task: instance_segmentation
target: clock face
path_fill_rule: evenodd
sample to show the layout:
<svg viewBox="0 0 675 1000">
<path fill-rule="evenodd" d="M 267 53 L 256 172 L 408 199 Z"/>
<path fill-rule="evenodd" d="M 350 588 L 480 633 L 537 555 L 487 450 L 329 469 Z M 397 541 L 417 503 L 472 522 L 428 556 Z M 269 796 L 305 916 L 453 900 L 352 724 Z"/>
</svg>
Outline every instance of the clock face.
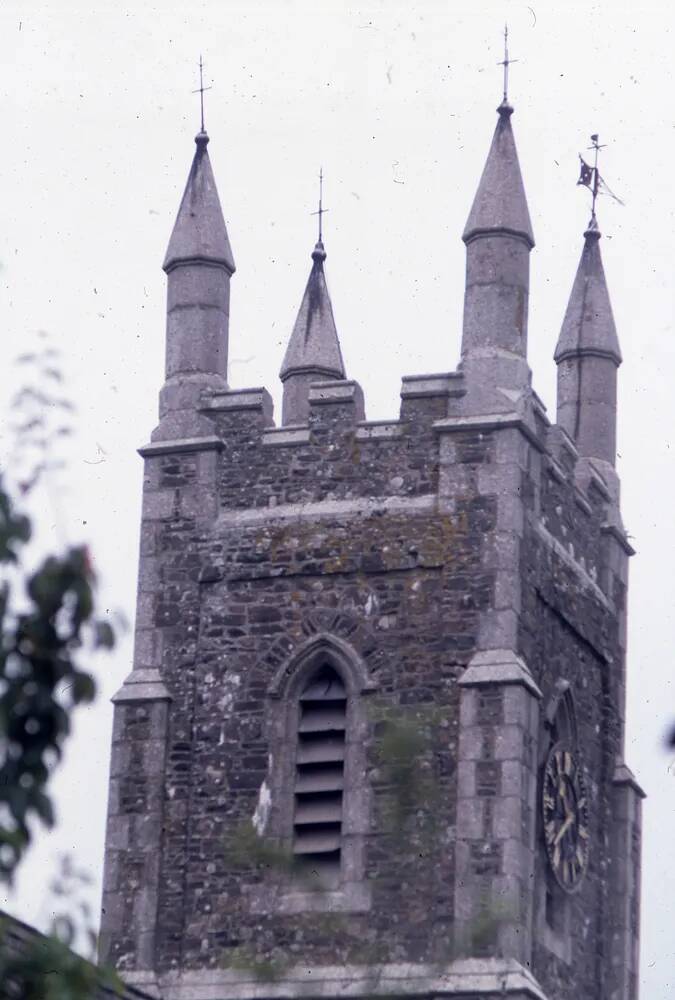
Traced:
<svg viewBox="0 0 675 1000">
<path fill-rule="evenodd" d="M 564 890 L 571 892 L 578 888 L 587 869 L 589 842 L 588 807 L 582 769 L 579 762 L 569 745 L 560 743 L 551 748 L 544 770 L 542 805 L 545 843 L 550 864 L 557 881 Z"/>
</svg>

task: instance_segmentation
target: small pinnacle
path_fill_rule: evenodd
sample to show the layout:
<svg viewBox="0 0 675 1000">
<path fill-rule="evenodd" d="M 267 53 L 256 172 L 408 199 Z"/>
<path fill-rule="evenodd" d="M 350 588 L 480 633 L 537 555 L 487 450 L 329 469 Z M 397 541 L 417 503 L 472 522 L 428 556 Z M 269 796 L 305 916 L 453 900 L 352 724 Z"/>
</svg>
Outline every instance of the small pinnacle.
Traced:
<svg viewBox="0 0 675 1000">
<path fill-rule="evenodd" d="M 323 242 L 320 240 L 318 240 L 313 251 L 311 255 L 313 261 L 318 262 L 316 263 L 325 261 L 327 255 L 325 251 Z"/>
</svg>

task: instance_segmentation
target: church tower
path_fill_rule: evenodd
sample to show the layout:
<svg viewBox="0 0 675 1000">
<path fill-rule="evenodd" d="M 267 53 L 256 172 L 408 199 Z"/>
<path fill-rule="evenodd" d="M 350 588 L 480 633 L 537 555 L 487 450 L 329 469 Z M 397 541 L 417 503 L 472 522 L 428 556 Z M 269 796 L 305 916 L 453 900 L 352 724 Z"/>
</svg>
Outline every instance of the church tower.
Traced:
<svg viewBox="0 0 675 1000">
<path fill-rule="evenodd" d="M 167 357 L 158 428 L 141 452 L 145 465 L 134 664 L 115 701 L 101 952 L 129 984 L 161 1000 L 228 1000 L 408 996 L 496 1000 L 637 1000 L 641 791 L 624 760 L 627 564 L 632 550 L 622 527 L 615 467 L 616 375 L 621 359 L 594 219 L 588 229 L 555 357 L 559 370 L 557 422 L 552 423 L 532 386 L 527 356 L 529 267 L 534 241 L 508 103 L 505 99 L 463 237 L 467 259 L 461 362 L 456 372 L 403 376 L 398 419 L 365 421 L 361 388 L 346 376 L 319 243 L 283 364 L 283 420 L 277 427 L 265 388 L 230 388 L 227 382 L 229 296 L 234 261 L 207 151 L 208 138 L 202 131 L 164 265 L 168 279 Z"/>
</svg>

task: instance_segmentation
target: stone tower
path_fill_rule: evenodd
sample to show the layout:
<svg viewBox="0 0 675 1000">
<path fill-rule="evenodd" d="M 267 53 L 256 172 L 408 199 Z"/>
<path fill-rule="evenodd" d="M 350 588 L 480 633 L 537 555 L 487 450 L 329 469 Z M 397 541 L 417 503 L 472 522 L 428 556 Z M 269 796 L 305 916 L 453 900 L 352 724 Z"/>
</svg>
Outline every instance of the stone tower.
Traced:
<svg viewBox="0 0 675 1000">
<path fill-rule="evenodd" d="M 451 373 L 403 376 L 399 419 L 366 422 L 361 388 L 346 376 L 319 243 L 283 365 L 284 423 L 275 427 L 269 393 L 263 388 L 231 389 L 226 382 L 230 280 L 235 268 L 203 133 L 196 137 L 197 148 L 164 265 L 168 278 L 166 382 L 160 393 L 160 423 L 142 452 L 145 469 L 134 668 L 116 696 L 102 926 L 102 956 L 116 965 L 127 982 L 162 1000 L 247 1000 L 266 998 L 416 995 L 488 1000 L 635 1000 L 637 993 L 641 791 L 623 759 L 627 566 L 632 551 L 622 527 L 615 467 L 616 377 L 621 358 L 600 253 L 598 223 L 589 225 L 555 356 L 559 371 L 557 421 L 552 423 L 532 387 L 527 355 L 529 263 L 534 241 L 512 128 L 512 108 L 504 102 L 463 237 L 467 260 L 461 364 Z"/>
</svg>

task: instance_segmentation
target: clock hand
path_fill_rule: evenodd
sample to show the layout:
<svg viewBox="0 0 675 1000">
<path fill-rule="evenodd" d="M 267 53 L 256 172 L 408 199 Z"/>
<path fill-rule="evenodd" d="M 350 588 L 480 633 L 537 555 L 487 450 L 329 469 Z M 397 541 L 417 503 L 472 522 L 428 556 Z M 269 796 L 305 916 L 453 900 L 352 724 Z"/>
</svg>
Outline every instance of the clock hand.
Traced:
<svg viewBox="0 0 675 1000">
<path fill-rule="evenodd" d="M 556 835 L 553 842 L 554 846 L 558 844 L 561 839 L 574 820 L 574 814 L 570 812 L 567 815 L 565 820 L 563 824 Z"/>
</svg>

